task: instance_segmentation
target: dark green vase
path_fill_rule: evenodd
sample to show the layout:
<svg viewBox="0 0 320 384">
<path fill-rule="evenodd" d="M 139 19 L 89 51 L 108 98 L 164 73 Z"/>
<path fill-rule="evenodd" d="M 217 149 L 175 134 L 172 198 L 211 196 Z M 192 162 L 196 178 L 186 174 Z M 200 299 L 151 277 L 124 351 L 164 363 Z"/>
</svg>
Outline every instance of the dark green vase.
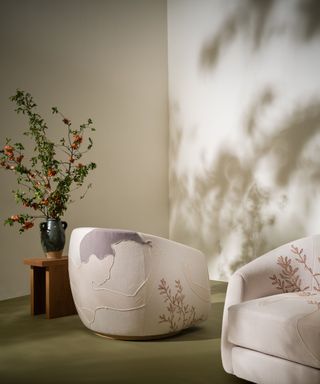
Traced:
<svg viewBox="0 0 320 384">
<path fill-rule="evenodd" d="M 67 223 L 58 219 L 49 219 L 45 222 L 40 223 L 41 240 L 41 244 L 44 252 L 48 258 L 59 258 L 62 256 L 63 250 L 65 243 L 65 230 L 67 227 Z"/>
</svg>

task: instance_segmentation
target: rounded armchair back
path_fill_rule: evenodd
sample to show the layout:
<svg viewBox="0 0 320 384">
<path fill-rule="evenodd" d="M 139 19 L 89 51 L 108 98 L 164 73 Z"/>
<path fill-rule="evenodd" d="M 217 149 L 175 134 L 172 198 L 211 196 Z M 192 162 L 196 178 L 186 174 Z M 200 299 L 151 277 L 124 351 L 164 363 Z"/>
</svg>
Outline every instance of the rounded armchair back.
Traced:
<svg viewBox="0 0 320 384">
<path fill-rule="evenodd" d="M 174 333 L 198 323 L 207 318 L 210 301 L 208 273 L 205 257 L 200 251 L 160 237 L 131 231 L 97 228 L 76 228 L 71 235 L 69 253 L 69 272 L 72 293 L 79 316 L 86 327 L 98 333 L 119 338 L 130 339 L 158 337 Z"/>
</svg>

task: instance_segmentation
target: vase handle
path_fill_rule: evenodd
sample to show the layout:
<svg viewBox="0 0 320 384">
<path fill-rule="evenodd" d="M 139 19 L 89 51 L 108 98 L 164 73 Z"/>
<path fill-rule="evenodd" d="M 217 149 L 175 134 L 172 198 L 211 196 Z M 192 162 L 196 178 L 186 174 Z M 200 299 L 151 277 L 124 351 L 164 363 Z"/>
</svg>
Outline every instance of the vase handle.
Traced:
<svg viewBox="0 0 320 384">
<path fill-rule="evenodd" d="M 66 229 L 68 225 L 67 222 L 63 221 L 61 223 L 64 230 Z"/>
<path fill-rule="evenodd" d="M 41 222 L 39 226 L 40 227 L 40 231 L 41 230 L 44 231 L 42 230 L 47 230 L 47 222 Z"/>
</svg>

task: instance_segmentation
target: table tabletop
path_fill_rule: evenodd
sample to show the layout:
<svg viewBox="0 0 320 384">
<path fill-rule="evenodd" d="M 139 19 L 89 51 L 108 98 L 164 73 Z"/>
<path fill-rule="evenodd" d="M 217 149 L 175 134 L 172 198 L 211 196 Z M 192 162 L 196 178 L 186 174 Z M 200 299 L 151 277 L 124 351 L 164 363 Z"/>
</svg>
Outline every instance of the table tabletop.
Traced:
<svg viewBox="0 0 320 384">
<path fill-rule="evenodd" d="M 55 259 L 49 259 L 45 257 L 33 258 L 28 258 L 23 260 L 24 264 L 37 267 L 46 267 L 62 265 L 66 264 L 68 260 L 68 258 L 67 256 L 63 256 L 63 257 Z"/>
</svg>

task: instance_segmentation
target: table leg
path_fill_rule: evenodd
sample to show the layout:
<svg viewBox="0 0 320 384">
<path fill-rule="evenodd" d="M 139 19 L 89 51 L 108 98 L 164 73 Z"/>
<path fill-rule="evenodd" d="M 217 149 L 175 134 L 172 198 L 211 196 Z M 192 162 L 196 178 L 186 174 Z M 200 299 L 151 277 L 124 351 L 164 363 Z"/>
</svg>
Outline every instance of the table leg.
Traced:
<svg viewBox="0 0 320 384">
<path fill-rule="evenodd" d="M 76 313 L 76 311 L 73 300 L 71 292 L 67 265 L 62 265 L 58 266 L 51 266 L 46 268 L 46 314 L 47 318 L 53 318 L 72 314 Z"/>
<path fill-rule="evenodd" d="M 46 302 L 45 289 L 45 270 L 44 268 L 32 266 L 30 274 L 31 280 L 30 278 L 31 288 L 31 314 L 34 315 L 45 313 L 46 307 L 45 300 Z"/>
</svg>

